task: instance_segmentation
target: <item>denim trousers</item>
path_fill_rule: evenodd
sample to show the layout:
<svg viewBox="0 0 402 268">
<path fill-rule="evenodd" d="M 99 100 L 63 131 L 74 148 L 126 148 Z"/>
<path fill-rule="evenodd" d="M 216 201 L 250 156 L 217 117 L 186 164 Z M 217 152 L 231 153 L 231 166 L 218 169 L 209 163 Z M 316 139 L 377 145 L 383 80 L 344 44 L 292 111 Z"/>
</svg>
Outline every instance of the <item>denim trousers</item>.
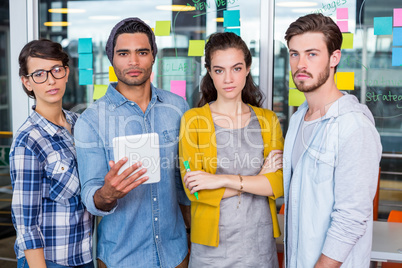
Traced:
<svg viewBox="0 0 402 268">
<path fill-rule="evenodd" d="M 23 258 L 18 259 L 17 266 L 17 268 L 29 268 L 28 263 L 25 257 L 21 257 Z M 72 266 L 66 266 L 60 265 L 50 261 L 46 260 L 46 264 L 47 268 L 68 268 Z M 77 266 L 73 266 L 73 267 L 80 268 L 94 268 L 93 262 L 91 260 L 91 262 L 86 264 Z"/>
</svg>

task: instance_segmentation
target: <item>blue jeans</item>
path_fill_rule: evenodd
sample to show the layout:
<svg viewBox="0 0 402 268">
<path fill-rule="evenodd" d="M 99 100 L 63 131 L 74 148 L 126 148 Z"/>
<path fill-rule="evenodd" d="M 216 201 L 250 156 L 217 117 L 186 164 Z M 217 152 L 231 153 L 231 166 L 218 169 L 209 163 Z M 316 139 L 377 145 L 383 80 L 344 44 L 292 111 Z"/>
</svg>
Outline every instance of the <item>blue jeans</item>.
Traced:
<svg viewBox="0 0 402 268">
<path fill-rule="evenodd" d="M 25 257 L 21 257 L 23 258 L 18 259 L 17 266 L 17 268 L 29 268 L 28 263 Z M 53 262 L 46 260 L 46 264 L 47 268 L 69 268 L 69 266 L 65 266 L 59 265 Z M 74 266 L 74 267 L 79 268 L 94 268 L 93 262 L 91 261 L 92 262 L 82 265 L 78 266 Z"/>
</svg>

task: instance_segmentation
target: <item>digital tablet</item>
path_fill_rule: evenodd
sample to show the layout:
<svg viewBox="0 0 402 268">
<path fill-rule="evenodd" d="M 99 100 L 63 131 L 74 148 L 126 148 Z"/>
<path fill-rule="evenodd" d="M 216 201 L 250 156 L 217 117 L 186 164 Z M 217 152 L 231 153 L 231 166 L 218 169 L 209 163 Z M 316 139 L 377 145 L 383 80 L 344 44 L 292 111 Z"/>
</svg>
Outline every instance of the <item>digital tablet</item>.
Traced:
<svg viewBox="0 0 402 268">
<path fill-rule="evenodd" d="M 118 174 L 120 174 L 130 166 L 134 164 L 139 161 L 142 163 L 142 167 L 147 169 L 146 173 L 140 177 L 148 176 L 149 178 L 144 184 L 152 183 L 156 183 L 160 181 L 160 163 L 159 140 L 159 135 L 156 133 L 148 133 L 144 134 L 134 135 L 117 137 L 113 138 L 113 146 L 115 163 L 125 157 L 129 159 L 119 170 Z M 139 169 L 134 171 L 131 175 L 137 172 L 141 167 Z"/>
</svg>

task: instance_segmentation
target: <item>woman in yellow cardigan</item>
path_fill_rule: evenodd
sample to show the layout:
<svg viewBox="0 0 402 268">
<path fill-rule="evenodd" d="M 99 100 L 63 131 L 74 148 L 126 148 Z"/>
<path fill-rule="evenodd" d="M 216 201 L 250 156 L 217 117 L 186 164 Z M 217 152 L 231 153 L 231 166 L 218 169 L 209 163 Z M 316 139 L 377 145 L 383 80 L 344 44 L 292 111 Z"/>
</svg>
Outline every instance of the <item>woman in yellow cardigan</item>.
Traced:
<svg viewBox="0 0 402 268">
<path fill-rule="evenodd" d="M 180 152 L 181 172 L 185 190 L 191 202 L 191 243 L 190 267 L 278 267 L 275 239 L 280 234 L 275 203 L 275 199 L 283 195 L 282 161 L 283 139 L 279 121 L 272 111 L 261 108 L 262 94 L 255 85 L 250 74 L 251 54 L 244 41 L 236 33 L 215 33 L 210 36 L 205 48 L 205 65 L 207 72 L 201 83 L 202 98 L 197 108 L 187 111 L 181 120 Z M 182 161 L 188 161 L 191 172 L 187 171 Z"/>
</svg>

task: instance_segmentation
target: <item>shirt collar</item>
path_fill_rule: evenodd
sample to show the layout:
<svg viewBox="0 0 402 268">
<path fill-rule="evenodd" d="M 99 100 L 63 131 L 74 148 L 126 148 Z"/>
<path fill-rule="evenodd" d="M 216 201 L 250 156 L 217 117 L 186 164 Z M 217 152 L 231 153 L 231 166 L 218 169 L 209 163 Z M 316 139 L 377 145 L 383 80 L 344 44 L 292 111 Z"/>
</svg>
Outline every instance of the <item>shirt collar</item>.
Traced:
<svg viewBox="0 0 402 268">
<path fill-rule="evenodd" d="M 107 92 L 108 97 L 113 104 L 114 104 L 116 108 L 124 104 L 129 101 L 126 97 L 116 90 L 117 82 L 113 82 L 109 84 L 109 86 Z M 150 104 L 152 104 L 156 102 L 156 101 L 163 102 L 163 98 L 153 85 L 151 82 L 151 99 Z"/>
<path fill-rule="evenodd" d="M 30 117 L 33 122 L 34 123 L 40 127 L 50 135 L 53 136 L 59 131 L 61 127 L 51 122 L 35 111 L 37 105 L 33 105 L 32 108 L 33 111 Z M 66 117 L 66 119 L 72 126 L 73 119 L 69 113 L 63 109 L 62 110 Z"/>
</svg>

